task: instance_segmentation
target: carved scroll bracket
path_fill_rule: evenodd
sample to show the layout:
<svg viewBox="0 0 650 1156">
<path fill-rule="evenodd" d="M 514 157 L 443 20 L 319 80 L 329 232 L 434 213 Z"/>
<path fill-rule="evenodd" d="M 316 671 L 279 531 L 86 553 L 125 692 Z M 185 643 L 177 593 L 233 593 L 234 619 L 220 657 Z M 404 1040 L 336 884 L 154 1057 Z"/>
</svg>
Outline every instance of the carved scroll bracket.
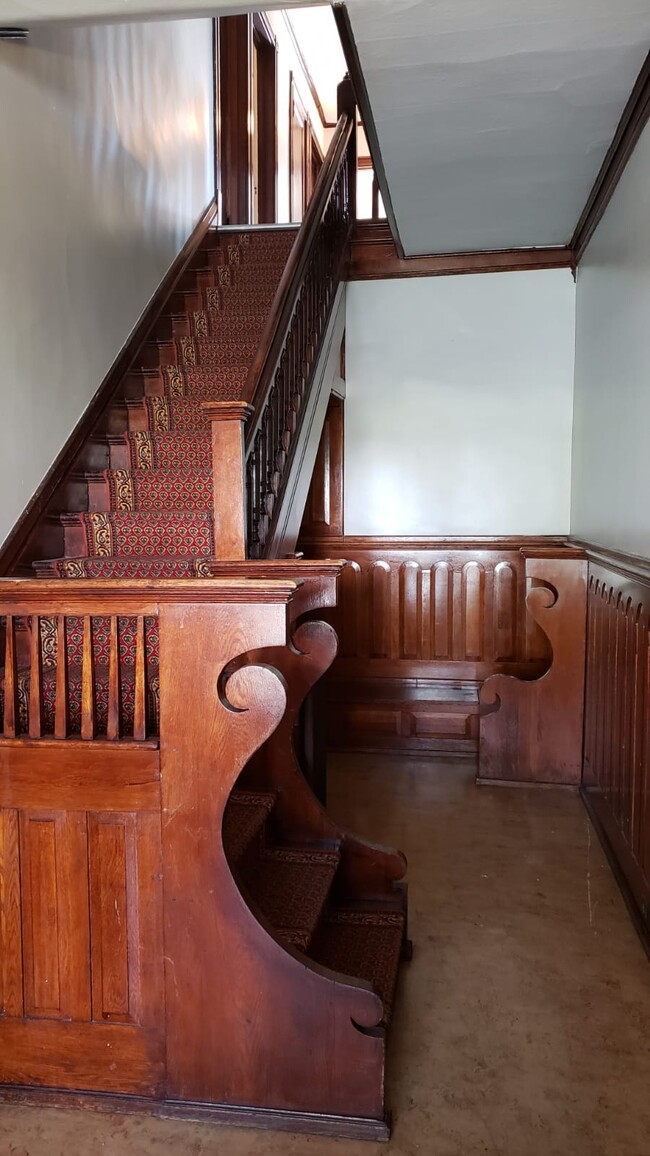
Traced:
<svg viewBox="0 0 650 1156">
<path fill-rule="evenodd" d="M 583 551 L 565 547 L 558 550 L 548 549 L 524 550 L 528 592 L 526 603 L 528 611 L 549 639 L 552 649 L 551 665 L 541 678 L 529 681 L 497 674 L 487 679 L 480 690 L 481 714 L 479 748 L 479 781 L 510 781 L 555 783 L 578 785 L 581 777 L 585 666 L 587 562 Z"/>
</svg>

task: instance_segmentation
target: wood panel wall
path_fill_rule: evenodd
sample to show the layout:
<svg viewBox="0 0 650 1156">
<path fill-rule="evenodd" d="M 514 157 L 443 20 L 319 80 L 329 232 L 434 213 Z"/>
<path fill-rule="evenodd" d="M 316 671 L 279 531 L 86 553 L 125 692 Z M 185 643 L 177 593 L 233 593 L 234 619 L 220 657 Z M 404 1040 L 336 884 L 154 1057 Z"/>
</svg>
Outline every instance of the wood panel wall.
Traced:
<svg viewBox="0 0 650 1156">
<path fill-rule="evenodd" d="M 623 560 L 612 555 L 590 560 L 588 586 L 588 627 L 583 794 L 617 869 L 629 889 L 647 934 L 650 926 L 650 567 L 628 567 Z"/>
<path fill-rule="evenodd" d="M 164 995 L 163 990 L 161 848 L 159 805 L 159 753 L 149 744 L 94 743 L 69 740 L 39 747 L 41 774 L 34 769 L 37 743 L 0 739 L 0 995 L 0 1084 L 55 1085 L 60 1088 L 145 1095 L 157 1094 L 164 1074 Z M 137 779 L 147 780 L 144 792 Z"/>
<path fill-rule="evenodd" d="M 332 535 L 302 540 L 301 547 L 308 557 L 338 557 L 347 559 L 340 583 L 339 605 L 330 618 L 339 635 L 340 649 L 329 682 L 329 745 L 360 749 L 441 750 L 474 753 L 478 746 L 478 684 L 494 672 L 534 677 L 545 670 L 551 658 L 546 637 L 526 611 L 525 559 L 521 553 L 522 546 L 555 544 L 558 540 L 524 538 L 461 540 L 380 539 Z"/>
</svg>

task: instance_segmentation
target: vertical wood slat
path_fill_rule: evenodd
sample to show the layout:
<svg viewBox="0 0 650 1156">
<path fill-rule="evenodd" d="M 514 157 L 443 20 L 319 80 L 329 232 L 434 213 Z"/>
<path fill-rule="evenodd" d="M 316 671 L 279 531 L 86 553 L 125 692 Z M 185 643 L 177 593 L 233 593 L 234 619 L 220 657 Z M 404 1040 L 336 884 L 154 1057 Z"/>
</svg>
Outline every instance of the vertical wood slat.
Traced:
<svg viewBox="0 0 650 1156">
<path fill-rule="evenodd" d="M 147 689 L 146 654 L 144 616 L 137 616 L 136 639 L 134 705 L 134 719 L 133 738 L 143 742 L 146 738 L 146 711 Z"/>
<path fill-rule="evenodd" d="M 587 668 L 584 768 L 583 782 L 645 921 L 650 904 L 650 716 L 648 706 L 650 691 L 650 651 L 648 635 L 650 611 L 650 582 L 645 578 L 617 572 L 617 568 L 593 563 L 589 586 L 589 644 Z"/>
<path fill-rule="evenodd" d="M 15 617 L 7 614 L 6 622 L 4 686 L 4 706 L 3 729 L 4 737 L 13 739 L 17 735 L 19 716 L 18 691 L 18 677 L 15 632 Z"/>
<path fill-rule="evenodd" d="M 18 811 L 6 809 L 0 811 L 0 1015 L 18 1017 L 23 1016 L 23 957 L 21 911 L 20 855 Z"/>
<path fill-rule="evenodd" d="M 31 617 L 30 675 L 29 724 L 29 738 L 41 738 L 43 730 L 43 698 L 42 675 L 42 655 L 40 631 L 40 619 L 37 614 Z"/>
<path fill-rule="evenodd" d="M 57 620 L 57 654 L 56 677 L 55 722 L 55 736 L 58 740 L 67 738 L 69 729 L 69 692 L 67 652 L 66 624 L 64 615 L 58 615 Z"/>
<path fill-rule="evenodd" d="M 109 661 L 107 736 L 108 740 L 118 740 L 121 735 L 121 686 L 118 617 L 113 615 L 110 620 Z"/>
<path fill-rule="evenodd" d="M 85 740 L 91 740 L 95 738 L 96 728 L 95 688 L 95 679 L 92 628 L 92 618 L 84 615 L 83 624 L 82 679 L 81 708 L 81 737 Z"/>
</svg>

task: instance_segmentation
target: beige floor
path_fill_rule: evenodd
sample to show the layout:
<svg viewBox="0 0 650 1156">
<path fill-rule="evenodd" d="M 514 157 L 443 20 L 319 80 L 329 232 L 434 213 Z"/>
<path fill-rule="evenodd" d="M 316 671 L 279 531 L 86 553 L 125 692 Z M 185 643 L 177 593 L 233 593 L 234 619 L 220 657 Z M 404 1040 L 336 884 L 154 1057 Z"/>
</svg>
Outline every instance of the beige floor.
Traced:
<svg viewBox="0 0 650 1156">
<path fill-rule="evenodd" d="M 331 777 L 331 810 L 363 833 L 401 847 L 410 857 L 411 930 L 416 953 L 404 976 L 395 1017 L 389 1079 L 395 1129 L 390 1146 L 71 1112 L 0 1106 L 0 1153 L 4 1156 L 252 1156 L 374 1156 L 414 1156 L 650 1156 L 650 969 L 579 799 L 566 791 L 474 787 L 468 764 L 420 759 L 362 757 L 338 760 Z"/>
</svg>

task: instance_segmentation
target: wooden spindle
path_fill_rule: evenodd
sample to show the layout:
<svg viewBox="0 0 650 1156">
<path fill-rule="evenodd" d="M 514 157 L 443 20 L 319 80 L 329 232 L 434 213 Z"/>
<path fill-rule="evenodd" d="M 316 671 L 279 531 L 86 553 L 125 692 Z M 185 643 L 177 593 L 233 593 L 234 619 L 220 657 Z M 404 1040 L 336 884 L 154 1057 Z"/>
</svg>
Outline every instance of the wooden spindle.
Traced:
<svg viewBox="0 0 650 1156">
<path fill-rule="evenodd" d="M 31 617 L 30 675 L 29 724 L 29 738 L 41 738 L 43 730 L 43 697 L 42 674 L 42 649 L 40 633 L 40 619 L 37 614 Z"/>
<path fill-rule="evenodd" d="M 92 628 L 92 618 L 84 615 L 83 622 L 82 680 L 81 697 L 81 738 L 85 740 L 91 740 L 95 738 L 95 679 Z"/>
<path fill-rule="evenodd" d="M 107 738 L 111 740 L 118 740 L 121 736 L 121 700 L 119 643 L 118 620 L 117 616 L 112 616 L 110 622 L 109 665 L 108 688 L 108 705 Z"/>
<path fill-rule="evenodd" d="M 5 738 L 16 738 L 19 716 L 18 691 L 18 675 L 16 653 L 15 626 L 15 618 L 11 615 L 6 615 L 5 657 L 4 682 L 4 707 L 3 730 Z"/>
<path fill-rule="evenodd" d="M 144 616 L 138 616 L 136 626 L 135 682 L 134 689 L 134 711 L 133 738 L 138 741 L 144 741 L 146 737 L 146 709 L 147 687 L 146 654 L 144 620 Z"/>
<path fill-rule="evenodd" d="M 57 618 L 57 654 L 56 677 L 55 724 L 55 737 L 59 739 L 67 739 L 69 728 L 69 693 L 67 655 L 67 643 L 65 617 L 60 614 Z"/>
</svg>

